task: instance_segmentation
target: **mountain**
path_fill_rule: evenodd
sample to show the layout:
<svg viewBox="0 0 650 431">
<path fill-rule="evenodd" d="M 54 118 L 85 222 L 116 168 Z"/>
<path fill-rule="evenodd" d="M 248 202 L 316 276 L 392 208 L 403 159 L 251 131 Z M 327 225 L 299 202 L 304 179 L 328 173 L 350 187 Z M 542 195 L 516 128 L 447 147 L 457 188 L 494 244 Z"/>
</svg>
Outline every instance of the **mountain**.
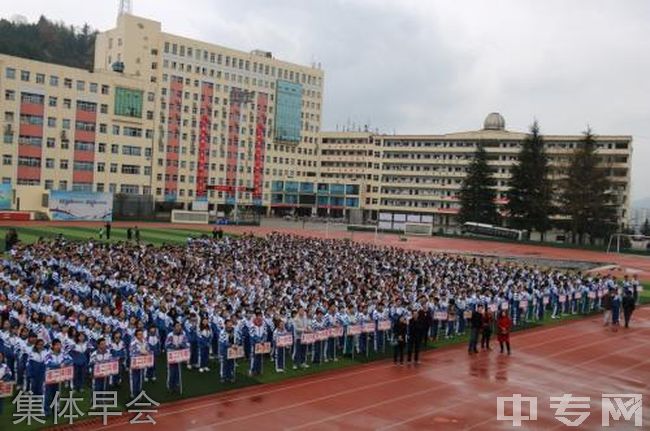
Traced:
<svg viewBox="0 0 650 431">
<path fill-rule="evenodd" d="M 0 53 L 39 61 L 48 62 L 73 67 L 92 70 L 94 58 L 94 45 L 97 32 L 91 29 L 87 24 L 79 29 L 60 23 L 52 22 L 43 16 L 35 23 L 29 23 L 24 20 L 12 20 L 0 19 Z"/>
</svg>

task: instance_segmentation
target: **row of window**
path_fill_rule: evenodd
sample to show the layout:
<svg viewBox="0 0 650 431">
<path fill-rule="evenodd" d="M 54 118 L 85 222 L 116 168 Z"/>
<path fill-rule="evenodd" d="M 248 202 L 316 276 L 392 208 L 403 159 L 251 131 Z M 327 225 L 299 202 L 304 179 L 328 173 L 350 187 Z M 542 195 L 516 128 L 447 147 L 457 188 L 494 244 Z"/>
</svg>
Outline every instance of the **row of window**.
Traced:
<svg viewBox="0 0 650 431">
<path fill-rule="evenodd" d="M 101 88 L 101 94 L 108 95 L 110 90 L 109 85 L 99 85 L 98 83 L 88 82 L 88 91 L 92 93 L 97 93 Z M 5 69 L 5 79 L 16 79 L 17 71 L 15 68 L 7 67 Z M 27 70 L 20 70 L 20 80 L 26 82 L 31 82 L 32 72 Z M 42 73 L 34 73 L 34 82 L 37 84 L 45 84 L 46 75 Z M 55 75 L 49 75 L 49 85 L 55 87 L 59 87 L 60 78 Z M 82 80 L 76 80 L 75 87 L 77 91 L 86 91 L 86 81 Z M 64 88 L 73 89 L 73 80 L 70 78 L 63 78 L 63 84 Z"/>
</svg>

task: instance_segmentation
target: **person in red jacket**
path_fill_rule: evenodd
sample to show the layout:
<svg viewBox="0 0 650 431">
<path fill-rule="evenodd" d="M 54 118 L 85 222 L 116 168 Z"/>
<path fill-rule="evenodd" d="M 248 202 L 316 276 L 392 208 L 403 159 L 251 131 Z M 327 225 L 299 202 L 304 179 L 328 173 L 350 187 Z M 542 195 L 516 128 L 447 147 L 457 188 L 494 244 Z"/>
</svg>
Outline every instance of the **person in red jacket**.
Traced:
<svg viewBox="0 0 650 431">
<path fill-rule="evenodd" d="M 512 321 L 505 310 L 502 310 L 497 321 L 498 341 L 500 345 L 500 353 L 504 353 L 504 343 L 507 348 L 507 354 L 510 355 L 511 353 L 510 340 L 510 333 L 512 326 Z"/>
</svg>

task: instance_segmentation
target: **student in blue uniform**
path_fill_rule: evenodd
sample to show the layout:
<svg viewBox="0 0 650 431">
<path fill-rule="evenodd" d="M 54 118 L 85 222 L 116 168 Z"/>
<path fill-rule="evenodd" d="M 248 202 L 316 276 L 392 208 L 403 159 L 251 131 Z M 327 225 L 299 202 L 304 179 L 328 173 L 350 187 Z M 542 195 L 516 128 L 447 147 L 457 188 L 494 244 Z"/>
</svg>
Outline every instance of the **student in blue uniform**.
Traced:
<svg viewBox="0 0 650 431">
<path fill-rule="evenodd" d="M 261 374 L 262 368 L 263 354 L 255 354 L 255 344 L 266 342 L 267 339 L 266 326 L 262 317 L 261 310 L 256 310 L 256 315 L 249 330 L 252 349 L 250 357 L 250 363 L 249 376 L 255 376 Z"/>
<path fill-rule="evenodd" d="M 118 359 L 119 363 L 120 373 L 117 374 L 111 377 L 111 386 L 117 386 L 121 384 L 121 375 L 126 368 L 126 364 L 127 352 L 124 342 L 121 338 L 122 336 L 120 330 L 115 330 L 112 334 L 112 340 L 110 346 L 110 353 L 114 358 Z"/>
<path fill-rule="evenodd" d="M 0 381 L 6 382 L 11 381 L 13 377 L 13 373 L 9 367 L 5 362 L 5 358 L 4 353 L 0 351 Z M 3 413 L 4 405 L 4 398 L 0 398 L 0 417 Z"/>
<path fill-rule="evenodd" d="M 75 337 L 75 342 L 69 352 L 74 368 L 73 390 L 79 392 L 83 391 L 84 383 L 84 379 L 88 366 L 88 347 L 85 334 L 82 332 L 78 332 Z"/>
<path fill-rule="evenodd" d="M 220 334 L 220 345 L 219 349 L 221 353 L 221 365 L 220 376 L 222 382 L 234 382 L 235 376 L 235 359 L 228 359 L 227 354 L 228 347 L 239 345 L 239 340 L 234 328 L 233 323 L 230 319 L 226 319 L 225 324 L 225 329 Z"/>
<path fill-rule="evenodd" d="M 30 358 L 30 365 L 36 368 L 32 368 L 32 372 L 37 368 L 42 368 L 43 385 L 45 386 L 44 410 L 47 416 L 51 413 L 52 404 L 57 392 L 60 392 L 61 388 L 61 383 L 57 383 L 44 385 L 45 371 L 53 369 L 58 369 L 72 364 L 72 360 L 69 355 L 62 351 L 62 345 L 60 340 L 56 339 L 52 341 L 50 352 L 44 354 L 44 362 L 42 366 L 40 364 L 36 365 L 38 361 L 36 352 L 38 347 L 35 347 L 32 357 L 34 358 L 33 366 Z M 42 339 L 36 344 L 42 343 Z"/>
<path fill-rule="evenodd" d="M 89 363 L 92 368 L 96 364 L 109 362 L 115 359 L 112 356 L 105 338 L 102 337 L 97 340 L 97 348 L 91 353 Z M 110 377 L 96 378 L 93 377 L 92 384 L 92 391 L 107 391 L 109 387 L 109 383 Z"/>
<path fill-rule="evenodd" d="M 199 368 L 198 361 L 199 360 L 198 353 L 198 334 L 199 330 L 198 323 L 198 319 L 195 313 L 192 313 L 189 319 L 185 321 L 185 330 L 188 340 L 190 347 L 190 359 L 187 365 L 187 369 Z"/>
<path fill-rule="evenodd" d="M 37 340 L 37 341 L 32 350 L 27 361 L 26 372 L 30 379 L 29 387 L 33 395 L 43 395 L 45 380 L 45 367 L 46 353 L 43 340 Z"/>
<path fill-rule="evenodd" d="M 174 326 L 173 332 L 169 333 L 165 342 L 165 347 L 168 352 L 178 350 L 188 349 L 189 343 L 180 323 L 176 323 Z M 174 364 L 167 364 L 167 387 L 169 391 L 181 393 L 182 391 L 182 386 L 181 363 Z"/>
<path fill-rule="evenodd" d="M 130 345 L 129 350 L 130 358 L 147 355 L 150 353 L 148 345 L 144 337 L 143 329 L 137 329 L 134 334 L 134 338 Z M 144 369 L 130 369 L 129 373 L 130 391 L 131 398 L 135 398 L 142 390 L 145 371 Z"/>
<path fill-rule="evenodd" d="M 157 327 L 151 326 L 146 337 L 146 341 L 149 347 L 149 351 L 154 354 L 154 358 L 158 357 L 161 353 L 161 344 L 160 339 L 158 333 Z M 157 380 L 156 373 L 156 361 L 154 360 L 153 366 L 147 369 L 145 377 L 145 382 Z"/>
<path fill-rule="evenodd" d="M 285 371 L 286 358 L 289 353 L 290 355 L 290 347 L 280 347 L 277 345 L 279 336 L 280 337 L 292 334 L 286 329 L 284 320 L 280 319 L 275 326 L 276 327 L 273 334 L 274 341 L 275 347 L 274 353 L 275 359 L 275 367 L 276 371 L 281 373 Z"/>
<path fill-rule="evenodd" d="M 210 354 L 210 349 L 212 338 L 212 331 L 208 319 L 202 319 L 199 331 L 197 335 L 198 339 L 198 352 L 199 372 L 206 372 L 210 371 L 208 365 Z"/>
<path fill-rule="evenodd" d="M 611 302 L 612 311 L 611 309 L 612 318 L 612 322 L 613 330 L 617 331 L 620 324 L 621 297 L 619 293 L 617 288 L 615 289 L 611 289 L 611 293 L 612 297 Z"/>
</svg>

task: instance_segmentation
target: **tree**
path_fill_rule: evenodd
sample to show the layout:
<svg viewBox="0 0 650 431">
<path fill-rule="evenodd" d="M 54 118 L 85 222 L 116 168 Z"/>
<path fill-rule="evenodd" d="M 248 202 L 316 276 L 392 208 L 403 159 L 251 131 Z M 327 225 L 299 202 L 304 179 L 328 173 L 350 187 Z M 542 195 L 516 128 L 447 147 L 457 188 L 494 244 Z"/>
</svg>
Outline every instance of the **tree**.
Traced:
<svg viewBox="0 0 650 431">
<path fill-rule="evenodd" d="M 650 221 L 646 218 L 644 223 L 641 228 L 641 234 L 645 236 L 650 236 Z"/>
<path fill-rule="evenodd" d="M 590 128 L 588 128 L 572 157 L 566 178 L 563 182 L 562 192 L 560 198 L 564 214 L 570 217 L 569 225 L 572 234 L 573 242 L 583 243 L 584 235 L 588 233 L 591 243 L 597 238 L 605 238 L 615 231 L 617 227 L 616 196 L 610 193 L 611 185 L 607 176 L 606 168 L 598 165 L 599 158 L 596 152 L 597 144 Z"/>
<path fill-rule="evenodd" d="M 479 145 L 475 153 L 467 175 L 464 180 L 460 193 L 460 198 L 461 208 L 459 214 L 459 221 L 463 223 L 472 221 L 473 222 L 496 224 L 498 220 L 498 216 L 495 201 L 496 195 L 494 189 L 494 181 L 491 176 L 489 167 L 487 163 L 487 154 L 482 145 Z"/>
<path fill-rule="evenodd" d="M 518 163 L 513 167 L 507 195 L 508 203 L 506 207 L 508 214 L 510 226 L 518 229 L 535 230 L 541 233 L 541 239 L 543 240 L 544 234 L 550 227 L 550 215 L 553 211 L 552 202 L 553 189 L 549 177 L 549 170 L 547 157 L 545 152 L 543 139 L 540 134 L 538 122 L 536 120 L 531 127 L 528 135 L 524 140 L 518 159 Z"/>
</svg>

